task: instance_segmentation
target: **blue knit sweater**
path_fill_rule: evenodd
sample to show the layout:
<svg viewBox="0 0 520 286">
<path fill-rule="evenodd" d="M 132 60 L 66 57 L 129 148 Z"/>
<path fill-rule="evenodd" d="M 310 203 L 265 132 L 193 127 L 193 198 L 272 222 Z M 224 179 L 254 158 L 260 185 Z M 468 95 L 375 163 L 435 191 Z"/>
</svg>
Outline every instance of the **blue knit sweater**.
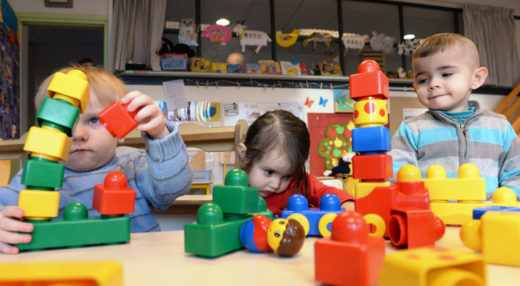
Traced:
<svg viewBox="0 0 520 286">
<path fill-rule="evenodd" d="M 430 110 L 423 114 L 406 120 L 402 123 L 392 140 L 392 151 L 394 174 L 403 166 L 407 164 L 418 166 L 424 178 L 426 170 L 431 164 L 439 164 L 445 168 L 449 178 L 457 177 L 458 167 L 465 163 L 472 163 L 478 167 L 481 177 L 485 178 L 488 197 L 499 187 L 510 187 L 520 198 L 520 140 L 510 124 L 504 116 L 487 110 L 479 110 L 478 102 L 470 101 L 469 106 L 475 108 L 474 114 L 465 120 L 463 124 L 458 123 L 457 120 L 438 110 Z"/>
<path fill-rule="evenodd" d="M 118 156 L 114 156 L 110 162 L 95 170 L 82 172 L 65 169 L 63 187 L 56 190 L 60 193 L 59 214 L 58 218 L 62 218 L 65 207 L 71 202 L 79 202 L 85 205 L 89 212 L 89 217 L 99 217 L 100 215 L 92 206 L 93 189 L 95 184 L 103 184 L 105 176 L 110 172 L 115 170 L 123 172 L 128 178 L 128 186 L 136 191 L 135 209 L 134 213 L 130 214 L 131 232 L 138 232 L 161 231 L 152 209 L 163 210 L 169 207 L 177 197 L 187 193 L 191 187 L 192 175 L 185 146 L 180 136 L 177 126 L 168 122 L 168 128 L 171 133 L 165 138 L 153 140 L 143 132 L 142 137 L 146 146 L 146 150 L 139 150 Z M 19 191 L 25 189 L 25 185 L 21 185 L 22 169 L 13 177 L 9 187 L 0 188 L 0 208 L 10 205 L 17 205 Z"/>
</svg>

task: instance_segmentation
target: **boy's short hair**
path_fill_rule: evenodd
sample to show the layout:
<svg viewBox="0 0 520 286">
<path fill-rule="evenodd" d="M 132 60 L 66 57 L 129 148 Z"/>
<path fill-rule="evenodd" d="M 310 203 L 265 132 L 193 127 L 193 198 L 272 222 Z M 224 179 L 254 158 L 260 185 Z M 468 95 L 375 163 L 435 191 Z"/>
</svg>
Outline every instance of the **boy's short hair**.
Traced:
<svg viewBox="0 0 520 286">
<path fill-rule="evenodd" d="M 94 91 L 99 101 L 103 106 L 107 106 L 113 102 L 122 98 L 128 91 L 124 83 L 114 75 L 101 68 L 95 67 L 74 66 L 60 69 L 56 72 L 68 73 L 67 72 L 73 69 L 79 69 L 86 74 L 89 84 L 90 90 Z M 55 73 L 52 73 L 41 83 L 35 96 L 34 102 L 36 110 L 38 111 L 44 99 L 48 96 L 47 89 Z"/>
<path fill-rule="evenodd" d="M 427 37 L 426 39 L 422 40 L 420 44 L 413 54 L 412 60 L 429 56 L 434 54 L 445 50 L 450 47 L 460 44 L 464 46 L 465 50 L 470 57 L 476 65 L 476 67 L 480 66 L 480 62 L 478 50 L 476 46 L 473 41 L 459 34 L 451 33 L 440 33 Z"/>
</svg>

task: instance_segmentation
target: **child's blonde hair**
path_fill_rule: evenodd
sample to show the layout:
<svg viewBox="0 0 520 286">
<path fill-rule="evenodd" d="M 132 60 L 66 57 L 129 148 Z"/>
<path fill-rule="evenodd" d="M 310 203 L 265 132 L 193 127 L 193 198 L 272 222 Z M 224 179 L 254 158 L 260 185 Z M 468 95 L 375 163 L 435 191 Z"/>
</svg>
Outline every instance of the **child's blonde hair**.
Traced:
<svg viewBox="0 0 520 286">
<path fill-rule="evenodd" d="M 412 60 L 429 56 L 434 54 L 438 52 L 444 51 L 448 48 L 452 47 L 458 44 L 464 46 L 465 52 L 469 57 L 469 58 L 476 67 L 480 67 L 480 60 L 478 50 L 476 46 L 473 41 L 459 34 L 451 33 L 440 33 L 427 37 L 426 39 L 422 40 L 418 48 L 414 51 Z"/>
<path fill-rule="evenodd" d="M 100 68 L 96 67 L 74 66 L 60 69 L 56 72 L 68 73 L 67 72 L 73 69 L 79 69 L 86 74 L 90 90 L 96 94 L 98 100 L 103 106 L 107 106 L 113 102 L 122 98 L 122 97 L 129 92 L 123 82 L 114 75 Z M 52 73 L 41 83 L 35 97 L 34 102 L 36 110 L 38 111 L 44 99 L 48 96 L 47 89 L 55 73 Z"/>
</svg>

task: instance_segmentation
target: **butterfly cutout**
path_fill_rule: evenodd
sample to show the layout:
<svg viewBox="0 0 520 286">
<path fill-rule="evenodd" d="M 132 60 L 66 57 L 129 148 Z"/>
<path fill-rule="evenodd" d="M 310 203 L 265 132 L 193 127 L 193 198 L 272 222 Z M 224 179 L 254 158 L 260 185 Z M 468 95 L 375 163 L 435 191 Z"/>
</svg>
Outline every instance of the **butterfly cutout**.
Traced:
<svg viewBox="0 0 520 286">
<path fill-rule="evenodd" d="M 309 109 L 313 104 L 314 102 L 314 100 L 309 99 L 309 97 L 307 97 L 305 104 Z"/>
<path fill-rule="evenodd" d="M 323 105 L 321 106 L 325 107 L 328 101 L 328 99 L 326 99 L 320 96 L 320 97 L 319 105 Z"/>
</svg>

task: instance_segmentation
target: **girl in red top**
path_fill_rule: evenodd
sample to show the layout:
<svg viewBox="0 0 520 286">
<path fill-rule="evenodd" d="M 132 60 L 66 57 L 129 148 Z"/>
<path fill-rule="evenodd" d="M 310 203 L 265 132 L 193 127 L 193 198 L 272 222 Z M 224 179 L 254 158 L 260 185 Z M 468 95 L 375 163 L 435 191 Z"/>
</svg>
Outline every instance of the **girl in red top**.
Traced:
<svg viewBox="0 0 520 286">
<path fill-rule="evenodd" d="M 307 199 L 311 207 L 319 207 L 319 202 L 322 196 L 328 193 L 332 193 L 338 196 L 345 210 L 354 210 L 354 198 L 347 192 L 333 187 L 327 186 L 322 183 L 313 176 L 307 173 L 305 169 L 305 163 L 309 156 L 310 142 L 310 136 L 306 124 L 292 113 L 283 110 L 269 111 L 257 119 L 249 128 L 244 143 L 237 144 L 237 150 L 241 160 L 242 166 L 249 176 L 249 185 L 258 188 L 259 195 L 265 199 L 268 209 L 272 211 L 275 216 L 280 214 L 286 208 L 289 197 L 297 193 L 304 195 Z"/>
</svg>

